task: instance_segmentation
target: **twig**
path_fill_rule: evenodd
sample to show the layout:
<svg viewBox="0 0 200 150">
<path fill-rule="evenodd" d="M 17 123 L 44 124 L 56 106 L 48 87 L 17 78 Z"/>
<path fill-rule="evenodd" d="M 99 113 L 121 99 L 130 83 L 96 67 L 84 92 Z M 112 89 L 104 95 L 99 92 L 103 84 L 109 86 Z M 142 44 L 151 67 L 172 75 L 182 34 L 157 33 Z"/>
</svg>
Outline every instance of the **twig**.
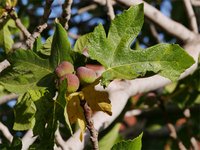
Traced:
<svg viewBox="0 0 200 150">
<path fill-rule="evenodd" d="M 107 12 L 108 17 L 109 15 L 110 20 L 113 20 L 115 17 L 115 15 L 112 3 L 111 4 L 111 0 L 106 0 Z"/>
<path fill-rule="evenodd" d="M 13 93 L 5 95 L 1 97 L 0 98 L 0 105 L 1 105 L 11 100 L 19 98 L 17 97 L 19 96 Z"/>
<path fill-rule="evenodd" d="M 194 33 L 198 33 L 198 26 L 196 17 L 194 11 L 192 7 L 191 0 L 185 0 L 183 1 L 185 6 L 188 17 L 190 24 L 190 28 L 191 26 L 192 31 L 194 31 Z"/>
<path fill-rule="evenodd" d="M 93 150 L 97 150 L 99 149 L 98 144 L 98 133 L 94 127 L 94 124 L 92 118 L 92 112 L 90 108 L 85 100 L 81 100 L 80 104 L 83 109 L 85 118 L 87 125 L 86 125 L 89 131 L 91 136 L 90 137 L 91 142 L 92 140 Z"/>
<path fill-rule="evenodd" d="M 191 143 L 191 147 L 192 145 L 193 150 L 199 150 L 199 148 L 197 147 L 199 147 L 196 139 L 194 138 L 196 137 L 191 137 L 190 141 Z M 189 125 L 188 122 L 191 116 L 191 113 L 189 108 L 186 108 L 183 113 L 187 121 L 186 123 Z M 190 130 L 190 127 L 189 128 Z"/>
<path fill-rule="evenodd" d="M 43 30 L 47 28 L 47 22 L 51 12 L 51 6 L 53 2 L 53 0 L 46 0 L 46 4 L 44 9 L 44 13 L 40 21 L 40 23 L 35 29 L 31 36 L 27 39 L 26 43 L 29 48 L 32 49 L 33 45 L 34 41 L 35 43 L 36 38 L 40 37 L 39 36 L 43 31 Z"/>
<path fill-rule="evenodd" d="M 11 143 L 12 143 L 13 137 L 9 130 L 4 124 L 0 122 L 0 130 L 8 141 Z"/>
<path fill-rule="evenodd" d="M 97 5 L 96 4 L 93 4 L 89 5 L 85 7 L 79 9 L 77 13 L 77 14 L 81 14 L 87 11 L 96 9 L 97 7 Z"/>
<path fill-rule="evenodd" d="M 190 141 L 192 145 L 193 149 L 194 150 L 199 150 L 200 148 L 197 141 L 194 137 L 191 137 Z"/>
<path fill-rule="evenodd" d="M 150 30 L 157 43 L 161 43 L 160 42 L 159 36 L 154 24 L 150 23 Z"/>
<path fill-rule="evenodd" d="M 192 5 L 197 7 L 200 6 L 200 1 L 198 0 L 191 0 Z"/>
<path fill-rule="evenodd" d="M 163 87 L 167 85 L 172 82 L 170 80 L 159 75 L 155 75 L 151 77 L 142 78 L 138 78 L 133 80 L 122 80 L 124 81 L 115 80 L 109 84 L 109 85 L 105 90 L 102 86 L 98 85 L 95 88 L 95 90 L 100 91 L 107 91 L 109 94 L 109 98 L 111 102 L 112 106 L 112 116 L 109 116 L 102 112 L 98 112 L 93 115 L 94 125 L 95 129 L 100 132 L 101 131 L 106 128 L 120 115 L 126 104 L 129 98 L 129 97 L 142 93 L 155 90 L 159 88 Z M 180 78 L 181 79 L 191 74 L 196 70 L 198 61 L 198 57 L 200 53 L 200 44 L 199 42 L 195 44 L 189 43 L 190 45 L 185 46 L 185 48 L 189 54 L 193 57 L 196 62 L 195 65 L 192 66 L 183 73 L 182 74 Z M 85 142 L 80 142 L 79 138 L 80 134 L 80 130 L 78 130 L 74 135 L 74 136 L 70 138 L 65 142 L 65 146 L 72 150 L 80 150 L 84 148 L 84 143 L 87 143 L 89 140 L 89 136 L 87 132 L 84 137 Z M 73 146 L 76 145 L 76 147 Z"/>
<path fill-rule="evenodd" d="M 56 144 L 60 147 L 61 147 L 62 150 L 66 149 L 65 148 L 65 144 L 64 146 L 65 142 L 60 134 L 59 128 L 58 127 L 55 133 L 55 138 Z"/>
<path fill-rule="evenodd" d="M 144 10 L 145 16 L 149 18 L 150 20 L 170 34 L 185 42 L 191 41 L 195 39 L 196 35 L 181 24 L 177 22 L 176 22 L 162 14 L 161 12 L 146 2 L 142 0 L 115 0 L 118 2 L 123 4 L 127 6 L 130 6 L 142 3 L 144 3 Z"/>
<path fill-rule="evenodd" d="M 76 34 L 75 34 L 71 32 L 68 32 L 68 36 L 74 39 L 77 39 L 81 36 Z"/>
<path fill-rule="evenodd" d="M 9 64 L 8 60 L 5 59 L 4 61 L 0 62 L 0 73 L 5 69 L 10 66 L 10 62 Z"/>
<path fill-rule="evenodd" d="M 61 22 L 65 29 L 68 30 L 69 26 L 68 23 L 70 19 L 71 15 L 71 6 L 73 2 L 73 0 L 65 0 L 64 4 L 62 6 L 62 11 L 63 9 L 62 15 Z"/>
<path fill-rule="evenodd" d="M 176 141 L 177 141 L 178 146 L 180 150 L 187 150 L 185 146 L 183 145 L 182 141 L 179 140 L 177 136 L 176 130 L 173 124 L 169 123 L 167 123 L 167 126 L 170 132 L 170 137 L 172 138 Z"/>
<path fill-rule="evenodd" d="M 34 137 L 33 132 L 32 130 L 28 130 L 24 136 L 23 135 L 22 142 L 22 150 L 27 150 L 31 144 L 35 143 L 34 142 L 37 138 L 37 136 Z"/>
<path fill-rule="evenodd" d="M 169 136 L 176 141 L 178 146 L 180 150 L 187 150 L 186 148 L 180 139 L 178 138 L 175 127 L 174 126 L 174 125 L 169 122 L 169 118 L 167 112 L 163 101 L 162 98 L 158 98 L 158 104 L 164 115 L 165 119 L 167 123 L 166 125 L 170 133 Z"/>
<path fill-rule="evenodd" d="M 15 8 L 8 8 L 6 9 L 10 17 L 14 20 L 16 25 L 20 30 L 26 38 L 27 39 L 32 35 L 30 33 L 22 23 L 20 19 L 18 17 L 14 9 Z"/>
</svg>

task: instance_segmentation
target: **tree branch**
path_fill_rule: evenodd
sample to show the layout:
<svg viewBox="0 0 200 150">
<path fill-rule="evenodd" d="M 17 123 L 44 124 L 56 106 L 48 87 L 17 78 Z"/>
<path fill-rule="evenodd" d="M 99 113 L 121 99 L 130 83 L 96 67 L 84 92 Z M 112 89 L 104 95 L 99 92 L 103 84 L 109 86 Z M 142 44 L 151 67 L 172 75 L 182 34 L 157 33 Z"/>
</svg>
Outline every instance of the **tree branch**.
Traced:
<svg viewBox="0 0 200 150">
<path fill-rule="evenodd" d="M 109 116 L 102 112 L 98 112 L 92 117 L 94 121 L 94 126 L 97 131 L 100 131 L 106 128 L 117 118 L 124 108 L 128 100 L 128 98 L 137 94 L 146 92 L 154 90 L 163 87 L 171 82 L 170 80 L 159 75 L 155 75 L 150 77 L 144 78 L 139 78 L 132 80 L 127 80 L 123 81 L 115 80 L 112 82 L 110 84 L 106 89 L 106 90 L 109 94 L 109 98 L 111 102 L 112 108 L 112 116 Z M 200 43 L 198 42 L 196 43 L 189 43 L 188 45 L 184 45 L 190 55 L 193 57 L 196 62 L 195 64 L 194 64 L 183 73 L 181 75 L 180 79 L 181 79 L 191 74 L 196 70 L 198 62 L 198 57 L 200 53 Z M 79 130 L 74 134 L 75 135 L 65 142 L 65 148 L 72 149 L 76 150 L 83 149 L 84 145 L 85 142 L 86 144 L 89 138 L 88 133 L 87 131 L 84 135 L 84 142 L 80 142 L 79 138 L 80 134 L 80 130 Z M 105 89 L 99 85 L 97 85 L 95 89 L 99 91 L 103 91 Z M 76 145 L 76 147 L 73 146 Z"/>
<path fill-rule="evenodd" d="M 152 34 L 152 35 L 155 39 L 157 43 L 160 43 L 160 41 L 158 33 L 154 24 L 153 23 L 149 23 L 150 25 L 150 30 Z"/>
<path fill-rule="evenodd" d="M 17 97 L 19 96 L 13 93 L 10 93 L 10 94 L 2 96 L 1 98 L 0 96 L 0 105 L 1 105 L 11 100 L 19 98 Z"/>
<path fill-rule="evenodd" d="M 198 34 L 198 27 L 196 17 L 194 11 L 192 7 L 191 0 L 185 0 L 183 1 L 185 6 L 188 17 L 190 24 L 190 28 L 191 26 L 192 31 L 194 31 L 194 33 Z"/>
<path fill-rule="evenodd" d="M 51 6 L 53 2 L 53 0 L 46 0 L 46 4 L 44 9 L 44 13 L 41 20 L 40 19 L 40 23 L 35 29 L 31 36 L 27 39 L 26 43 L 29 48 L 32 49 L 33 45 L 34 41 L 35 43 L 36 38 L 38 38 L 43 31 L 43 30 L 47 28 L 47 22 L 51 12 Z"/>
<path fill-rule="evenodd" d="M 27 150 L 31 144 L 35 143 L 34 142 L 37 138 L 37 136 L 34 137 L 33 132 L 32 130 L 28 130 L 24 136 L 23 135 L 22 142 L 22 150 Z"/>
<path fill-rule="evenodd" d="M 0 62 L 0 73 L 5 69 L 10 66 L 10 62 L 9 64 L 8 60 L 3 60 L 5 61 Z"/>
<path fill-rule="evenodd" d="M 200 6 L 200 1 L 198 0 L 191 0 L 191 2 L 193 6 L 198 6 L 196 7 Z"/>
<path fill-rule="evenodd" d="M 62 137 L 60 133 L 59 129 L 58 127 L 55 133 L 55 138 L 56 144 L 60 147 L 61 147 L 62 150 L 65 150 L 64 144 L 65 142 Z"/>
<path fill-rule="evenodd" d="M 27 39 L 32 35 L 30 33 L 22 23 L 20 19 L 18 17 L 15 11 L 14 12 L 14 8 L 9 8 L 11 9 L 7 9 L 7 11 L 10 17 L 14 20 L 16 25 L 26 38 Z"/>
<path fill-rule="evenodd" d="M 4 124 L 0 122 L 0 130 L 8 141 L 11 143 L 12 143 L 13 137 L 9 130 Z"/>
<path fill-rule="evenodd" d="M 90 139 L 92 143 L 93 147 L 93 150 L 97 150 L 99 149 L 98 142 L 98 133 L 94 127 L 94 123 L 92 117 L 92 112 L 90 108 L 85 100 L 81 100 L 80 103 L 80 104 L 83 109 L 85 118 L 87 125 L 86 124 L 88 131 L 89 129 L 90 135 Z"/>
<path fill-rule="evenodd" d="M 73 2 L 73 0 L 65 0 L 64 4 L 62 6 L 62 11 L 63 9 L 62 15 L 61 22 L 65 29 L 68 30 L 69 26 L 68 23 L 70 19 L 71 15 L 71 6 Z"/>
<path fill-rule="evenodd" d="M 189 30 L 181 24 L 174 21 L 164 15 L 158 10 L 152 6 L 148 4 L 148 3 L 141 0 L 117 0 L 117 2 L 119 2 L 127 6 L 130 6 L 142 3 L 144 3 L 144 10 L 145 16 L 149 18 L 154 23 L 162 28 L 170 34 L 185 42 L 190 41 L 191 41 L 195 38 L 195 34 Z"/>
<path fill-rule="evenodd" d="M 165 119 L 167 123 L 166 125 L 170 133 L 169 134 L 170 137 L 176 141 L 178 146 L 180 150 L 186 150 L 186 148 L 181 140 L 178 138 L 175 126 L 171 123 L 170 124 L 169 118 L 167 113 L 166 108 L 165 106 L 162 98 L 158 98 L 158 105 L 162 111 Z"/>
<path fill-rule="evenodd" d="M 115 15 L 112 3 L 111 4 L 111 0 L 106 0 L 107 14 L 109 16 L 110 20 L 113 20 L 115 17 Z"/>
</svg>

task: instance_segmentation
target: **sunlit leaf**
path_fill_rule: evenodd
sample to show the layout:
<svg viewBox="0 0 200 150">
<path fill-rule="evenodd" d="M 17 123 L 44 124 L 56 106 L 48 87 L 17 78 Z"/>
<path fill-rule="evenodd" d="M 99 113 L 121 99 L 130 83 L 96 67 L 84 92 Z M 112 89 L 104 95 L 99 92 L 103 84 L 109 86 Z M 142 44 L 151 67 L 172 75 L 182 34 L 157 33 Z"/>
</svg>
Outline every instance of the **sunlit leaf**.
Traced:
<svg viewBox="0 0 200 150">
<path fill-rule="evenodd" d="M 112 115 L 111 108 L 111 106 L 110 101 L 108 97 L 108 93 L 103 91 L 99 91 L 95 90 L 95 86 L 98 84 L 99 80 L 96 80 L 95 82 L 89 85 L 82 89 L 82 90 L 84 97 L 88 104 L 94 112 L 95 111 L 102 111 L 110 115 Z"/>
<path fill-rule="evenodd" d="M 142 132 L 139 136 L 132 140 L 123 141 L 118 143 L 113 146 L 111 150 L 141 150 L 142 146 L 142 137 L 143 133 Z"/>
<path fill-rule="evenodd" d="M 106 69 L 102 76 L 102 84 L 107 86 L 111 80 L 116 79 L 126 79 L 130 80 L 140 76 L 144 76 L 148 72 L 152 72 L 157 73 L 172 80 L 173 81 L 177 80 L 182 72 L 193 64 L 194 62 L 193 58 L 186 53 L 181 47 L 175 44 L 159 44 L 149 48 L 139 51 L 130 49 L 130 46 L 134 40 L 141 30 L 144 18 L 143 10 L 143 6 L 142 4 L 134 6 L 125 11 L 120 15 L 117 16 L 112 22 L 107 36 L 102 25 L 97 26 L 93 32 L 89 37 L 88 48 L 89 55 L 92 59 L 96 60 L 102 64 Z"/>
<path fill-rule="evenodd" d="M 49 65 L 49 61 L 41 58 L 32 51 L 18 50 L 13 53 L 12 53 L 8 59 L 11 64 L 12 67 L 7 69 L 2 72 L 0 80 L 0 84 L 2 84 L 8 91 L 16 93 L 24 93 L 29 90 L 38 89 L 49 87 L 53 88 L 54 84 L 53 77 L 55 76 L 51 73 L 54 72 L 50 69 Z"/>
</svg>

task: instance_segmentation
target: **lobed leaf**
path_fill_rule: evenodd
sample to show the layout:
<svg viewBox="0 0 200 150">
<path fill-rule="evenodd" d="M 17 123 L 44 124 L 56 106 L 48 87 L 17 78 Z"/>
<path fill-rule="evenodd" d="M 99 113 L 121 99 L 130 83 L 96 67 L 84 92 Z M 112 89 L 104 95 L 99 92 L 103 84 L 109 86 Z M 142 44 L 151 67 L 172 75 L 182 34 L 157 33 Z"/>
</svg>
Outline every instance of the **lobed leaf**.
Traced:
<svg viewBox="0 0 200 150">
<path fill-rule="evenodd" d="M 8 59 L 11 64 L 12 67 L 4 71 L 1 75 L 0 82 L 8 91 L 16 93 L 24 93 L 29 90 L 38 89 L 49 87 L 53 87 L 52 82 L 53 84 L 53 77 L 52 70 L 50 69 L 48 60 L 43 59 L 41 58 L 33 52 L 32 51 L 18 50 L 16 52 L 12 53 Z"/>
<path fill-rule="evenodd" d="M 136 78 L 140 76 L 144 76 L 148 72 L 152 72 L 157 73 L 172 80 L 173 81 L 177 80 L 181 73 L 186 69 L 191 66 L 194 62 L 193 58 L 186 53 L 181 47 L 175 44 L 159 44 L 155 46 L 142 50 L 134 50 L 130 49 L 130 46 L 134 40 L 141 30 L 144 18 L 143 9 L 143 4 L 132 7 L 115 18 L 112 22 L 107 36 L 102 25 L 97 26 L 93 32 L 88 38 L 88 44 L 89 56 L 94 59 L 101 63 L 106 69 L 102 76 L 102 84 L 107 86 L 111 80 L 116 79 L 132 79 Z"/>
</svg>

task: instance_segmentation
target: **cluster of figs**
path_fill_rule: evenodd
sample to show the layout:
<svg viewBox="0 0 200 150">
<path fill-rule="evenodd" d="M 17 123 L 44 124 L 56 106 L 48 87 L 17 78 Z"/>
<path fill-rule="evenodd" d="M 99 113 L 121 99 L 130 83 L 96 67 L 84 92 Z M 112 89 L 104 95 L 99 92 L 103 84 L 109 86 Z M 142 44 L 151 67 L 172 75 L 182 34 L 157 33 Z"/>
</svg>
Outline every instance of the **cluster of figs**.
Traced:
<svg viewBox="0 0 200 150">
<path fill-rule="evenodd" d="M 67 80 L 67 92 L 70 93 L 76 92 L 79 88 L 80 85 L 84 85 L 83 86 L 94 82 L 96 80 L 97 76 L 94 70 L 88 68 L 83 66 L 77 68 L 75 72 L 75 70 L 73 64 L 67 61 L 62 61 L 57 67 L 55 71 L 55 72 L 59 78 L 60 83 L 61 82 L 65 79 Z"/>
</svg>

